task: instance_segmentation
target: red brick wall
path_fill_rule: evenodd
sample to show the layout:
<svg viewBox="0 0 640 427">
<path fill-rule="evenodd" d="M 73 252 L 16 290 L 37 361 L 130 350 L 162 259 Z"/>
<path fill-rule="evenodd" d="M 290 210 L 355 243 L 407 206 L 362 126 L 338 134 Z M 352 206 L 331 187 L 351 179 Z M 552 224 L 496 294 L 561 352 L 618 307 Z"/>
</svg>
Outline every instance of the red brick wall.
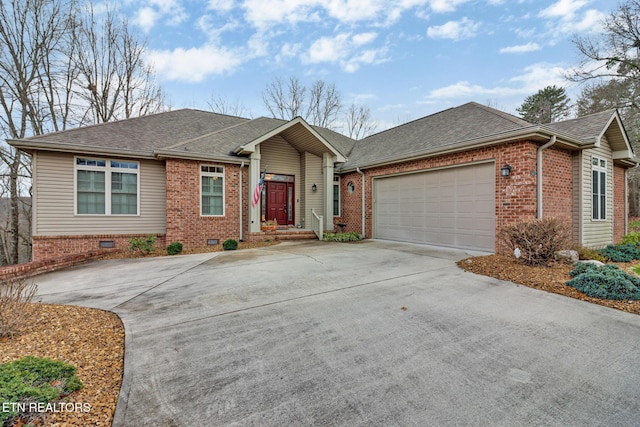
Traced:
<svg viewBox="0 0 640 427">
<path fill-rule="evenodd" d="M 33 236 L 33 261 L 41 261 L 46 259 L 55 258 L 67 255 L 91 252 L 108 252 L 114 249 L 103 249 L 99 248 L 99 241 L 114 241 L 116 250 L 128 250 L 130 246 L 129 239 L 132 237 L 147 237 L 147 235 L 85 235 L 77 236 Z M 156 247 L 163 249 L 165 248 L 165 236 L 161 234 L 156 236 L 157 240 Z"/>
<path fill-rule="evenodd" d="M 552 217 L 566 220 L 570 226 L 573 219 L 573 183 L 572 160 L 572 154 L 568 152 L 552 147 L 543 151 L 543 217 L 548 218 Z"/>
<path fill-rule="evenodd" d="M 372 237 L 372 179 L 376 177 L 412 171 L 416 171 L 447 166 L 494 160 L 496 167 L 495 173 L 496 185 L 495 207 L 496 227 L 496 251 L 501 252 L 498 238 L 499 230 L 506 225 L 526 220 L 536 219 L 537 212 L 536 175 L 537 167 L 536 162 L 538 144 L 526 141 L 482 148 L 465 152 L 409 161 L 366 170 L 366 237 Z M 571 226 L 572 214 L 572 171 L 571 154 L 560 150 L 548 150 L 543 158 L 545 179 L 543 185 L 545 216 L 559 216 L 566 219 Z M 342 175 L 341 181 L 342 193 L 342 216 L 335 221 L 347 223 L 346 231 L 360 231 L 362 214 L 360 195 L 362 191 L 361 178 L 357 172 Z M 511 175 L 505 178 L 501 177 L 500 168 L 507 163 L 512 167 Z M 347 189 L 349 180 L 355 184 L 355 192 L 350 195 Z"/>
<path fill-rule="evenodd" d="M 200 216 L 201 203 L 200 198 L 200 168 L 201 164 L 214 165 L 218 163 L 178 159 L 166 159 L 167 185 L 167 223 L 166 239 L 167 243 L 178 241 L 182 243 L 185 249 L 205 247 L 208 239 L 218 239 L 220 244 L 227 239 L 240 239 L 239 193 L 240 189 L 239 176 L 239 165 L 219 164 L 225 168 L 225 204 L 224 217 Z M 247 206 L 246 185 L 243 181 L 243 202 Z M 247 214 L 243 212 L 244 219 L 243 223 L 244 233 L 247 233 Z M 246 173 L 242 173 L 244 182 L 246 178 Z"/>
<path fill-rule="evenodd" d="M 626 203 L 627 199 L 627 191 L 625 173 L 625 169 L 614 164 L 613 195 L 613 219 L 614 223 L 613 230 L 613 243 L 619 243 L 626 233 L 625 224 L 627 217 Z"/>
</svg>

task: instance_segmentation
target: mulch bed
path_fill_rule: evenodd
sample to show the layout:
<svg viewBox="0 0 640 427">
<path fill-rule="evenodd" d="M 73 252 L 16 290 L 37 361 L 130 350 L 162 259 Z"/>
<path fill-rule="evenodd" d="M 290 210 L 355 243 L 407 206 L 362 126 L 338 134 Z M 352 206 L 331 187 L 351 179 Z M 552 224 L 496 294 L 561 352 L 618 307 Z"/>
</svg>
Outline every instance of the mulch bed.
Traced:
<svg viewBox="0 0 640 427">
<path fill-rule="evenodd" d="M 574 267 L 561 263 L 553 263 L 546 267 L 533 267 L 525 265 L 513 256 L 495 255 L 469 258 L 456 263 L 460 268 L 474 273 L 512 282 L 529 287 L 566 296 L 636 314 L 640 314 L 640 301 L 629 301 L 603 300 L 590 297 L 565 284 L 570 278 L 569 273 Z M 631 267 L 638 264 L 637 260 L 633 263 L 615 263 L 622 269 L 632 274 Z"/>
</svg>

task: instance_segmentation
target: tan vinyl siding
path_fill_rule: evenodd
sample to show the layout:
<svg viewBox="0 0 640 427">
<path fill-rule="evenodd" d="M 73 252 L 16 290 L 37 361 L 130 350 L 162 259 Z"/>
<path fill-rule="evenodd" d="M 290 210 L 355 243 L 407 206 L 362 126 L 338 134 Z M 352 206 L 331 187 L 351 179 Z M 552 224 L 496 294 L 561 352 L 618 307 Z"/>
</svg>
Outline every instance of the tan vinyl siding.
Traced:
<svg viewBox="0 0 640 427">
<path fill-rule="evenodd" d="M 137 216 L 74 215 L 74 154 L 39 152 L 34 158 L 37 172 L 35 185 L 37 189 L 37 200 L 34 218 L 34 235 L 39 236 L 101 234 L 121 234 L 166 233 L 166 192 L 164 163 L 151 160 L 142 160 L 139 167 L 140 179 L 140 212 Z"/>
<path fill-rule="evenodd" d="M 583 192 L 582 215 L 582 244 L 589 247 L 602 247 L 612 243 L 613 197 L 613 162 L 611 158 L 611 147 L 603 139 L 601 147 L 585 150 L 583 151 L 582 172 L 582 186 Z M 606 220 L 592 220 L 592 170 L 591 165 L 592 155 L 607 160 L 606 213 Z"/>
<path fill-rule="evenodd" d="M 301 213 L 299 201 L 302 195 L 301 178 L 301 160 L 300 153 L 283 138 L 278 135 L 260 144 L 261 164 L 261 169 L 267 168 L 267 173 L 287 175 L 294 175 L 295 179 L 295 223 L 301 222 Z"/>
<path fill-rule="evenodd" d="M 306 153 L 305 160 L 305 171 L 306 193 L 305 204 L 306 210 L 305 212 L 306 228 L 311 228 L 312 209 L 314 209 L 317 215 L 322 216 L 323 214 L 323 192 L 324 190 L 322 170 L 322 158 L 314 155 L 310 153 Z M 316 192 L 311 191 L 311 186 L 315 183 L 317 187 Z"/>
</svg>

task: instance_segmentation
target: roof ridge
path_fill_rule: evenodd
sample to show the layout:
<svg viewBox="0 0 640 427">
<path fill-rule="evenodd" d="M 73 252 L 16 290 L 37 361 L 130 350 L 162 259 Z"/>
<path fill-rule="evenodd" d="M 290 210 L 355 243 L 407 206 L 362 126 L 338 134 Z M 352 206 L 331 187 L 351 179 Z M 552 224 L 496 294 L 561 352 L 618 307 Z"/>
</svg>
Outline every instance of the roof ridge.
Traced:
<svg viewBox="0 0 640 427">
<path fill-rule="evenodd" d="M 462 106 L 471 104 L 488 112 L 503 118 L 515 124 L 521 125 L 524 127 L 532 124 L 521 118 L 511 114 L 495 108 L 483 105 L 473 101 L 470 102 L 462 105 Z"/>
<path fill-rule="evenodd" d="M 237 117 L 247 121 L 245 121 L 211 132 L 183 141 L 177 143 L 163 148 L 163 150 L 168 150 L 177 148 L 181 146 L 201 139 L 236 127 L 247 124 L 258 119 L 244 119 L 240 117 Z M 235 117 L 237 116 L 227 116 L 230 117 Z"/>
</svg>

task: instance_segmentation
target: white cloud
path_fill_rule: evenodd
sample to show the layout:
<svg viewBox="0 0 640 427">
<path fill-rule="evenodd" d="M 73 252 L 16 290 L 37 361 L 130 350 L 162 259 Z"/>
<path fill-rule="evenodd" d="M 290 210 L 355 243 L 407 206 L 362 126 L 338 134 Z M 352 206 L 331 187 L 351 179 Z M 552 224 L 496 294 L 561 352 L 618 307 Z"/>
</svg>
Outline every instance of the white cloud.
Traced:
<svg viewBox="0 0 640 427">
<path fill-rule="evenodd" d="M 480 24 L 473 21 L 465 17 L 458 21 L 451 21 L 439 26 L 432 26 L 427 29 L 427 36 L 433 38 L 437 38 L 459 40 L 474 37 L 477 33 Z"/>
<path fill-rule="evenodd" d="M 141 27 L 144 32 L 147 33 L 154 27 L 159 17 L 159 15 L 151 7 L 145 7 L 138 10 L 133 20 L 133 23 Z"/>
<path fill-rule="evenodd" d="M 219 12 L 227 12 L 231 11 L 234 7 L 234 1 L 232 0 L 209 0 L 208 2 L 207 9 L 212 10 Z"/>
<path fill-rule="evenodd" d="M 171 50 L 158 50 L 149 52 L 148 59 L 160 76 L 168 80 L 174 80 L 195 83 L 203 81 L 207 77 L 213 75 L 219 75 L 231 73 L 243 62 L 243 58 L 236 53 L 225 48 L 209 45 L 201 47 L 188 49 L 178 48 Z"/>
<path fill-rule="evenodd" d="M 429 4 L 431 8 L 434 12 L 439 13 L 451 12 L 455 11 L 458 6 L 465 3 L 470 0 L 429 0 Z"/>
<path fill-rule="evenodd" d="M 302 57 L 303 63 L 310 64 L 321 63 L 325 62 L 330 63 L 338 63 L 347 72 L 351 73 L 359 69 L 361 65 L 384 62 L 387 48 L 359 50 L 363 46 L 372 43 L 376 38 L 378 34 L 371 32 L 354 34 L 350 33 L 342 33 L 332 37 L 323 37 L 313 42 L 308 50 Z"/>
<path fill-rule="evenodd" d="M 427 103 L 434 99 L 442 100 L 462 98 L 466 100 L 489 96 L 499 98 L 518 96 L 528 96 L 547 86 L 554 85 L 563 87 L 567 85 L 564 77 L 568 70 L 559 65 L 543 63 L 536 63 L 524 68 L 522 74 L 509 79 L 506 85 L 500 85 L 489 87 L 471 83 L 467 81 L 460 81 L 450 85 L 432 90 L 421 103 Z"/>
<path fill-rule="evenodd" d="M 133 23 L 140 26 L 146 34 L 157 24 L 160 19 L 165 18 L 165 24 L 173 26 L 178 25 L 184 22 L 188 17 L 181 4 L 174 0 L 150 0 L 147 5 L 139 8 L 134 18 Z"/>
<path fill-rule="evenodd" d="M 523 53 L 535 51 L 540 50 L 541 46 L 533 42 L 522 45 L 518 45 L 506 47 L 499 50 L 500 53 Z"/>
<path fill-rule="evenodd" d="M 573 19 L 578 10 L 585 6 L 589 2 L 586 0 L 560 0 L 548 7 L 539 12 L 539 16 L 545 18 L 562 18 L 567 20 Z"/>
</svg>

